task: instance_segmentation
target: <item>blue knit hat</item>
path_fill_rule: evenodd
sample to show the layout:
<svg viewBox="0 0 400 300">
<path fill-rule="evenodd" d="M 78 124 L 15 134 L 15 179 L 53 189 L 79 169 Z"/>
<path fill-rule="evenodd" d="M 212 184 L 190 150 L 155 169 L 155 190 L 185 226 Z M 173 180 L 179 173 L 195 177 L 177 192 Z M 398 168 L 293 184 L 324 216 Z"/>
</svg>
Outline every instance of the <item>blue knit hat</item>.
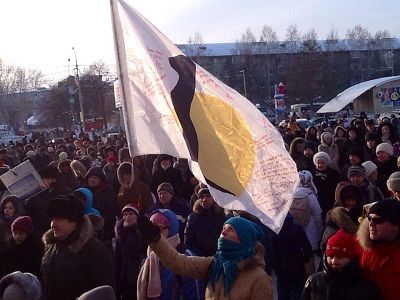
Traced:
<svg viewBox="0 0 400 300">
<path fill-rule="evenodd" d="M 93 194 L 90 189 L 84 188 L 79 188 L 74 192 L 79 192 L 83 194 L 86 200 L 85 205 L 85 210 L 84 214 L 87 215 L 92 215 L 101 216 L 99 211 L 97 209 L 93 208 Z"/>
<path fill-rule="evenodd" d="M 165 216 L 168 220 L 169 237 L 176 235 L 179 231 L 179 222 L 175 213 L 172 211 L 168 209 L 158 209 L 153 212 L 152 215 L 156 213 L 160 213 Z"/>
<path fill-rule="evenodd" d="M 263 230 L 256 224 L 244 218 L 240 217 L 233 217 L 229 219 L 223 224 L 229 224 L 233 226 L 240 239 L 241 243 L 249 247 L 254 247 L 255 242 L 263 240 L 265 237 Z"/>
</svg>

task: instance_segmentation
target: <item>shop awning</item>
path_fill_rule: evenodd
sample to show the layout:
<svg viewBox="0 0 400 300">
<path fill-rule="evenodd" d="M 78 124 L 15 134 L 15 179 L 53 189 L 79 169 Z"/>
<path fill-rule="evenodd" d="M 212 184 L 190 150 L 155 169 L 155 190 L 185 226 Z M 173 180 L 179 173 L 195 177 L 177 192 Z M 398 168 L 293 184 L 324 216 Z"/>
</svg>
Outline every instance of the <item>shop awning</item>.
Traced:
<svg viewBox="0 0 400 300">
<path fill-rule="evenodd" d="M 400 76 L 392 76 L 388 77 L 384 77 L 363 82 L 355 85 L 345 90 L 339 94 L 334 98 L 327 103 L 316 112 L 319 113 L 326 113 L 337 112 L 344 108 L 347 105 L 355 100 L 359 96 L 365 92 L 373 88 L 384 84 L 391 81 L 400 80 Z"/>
</svg>

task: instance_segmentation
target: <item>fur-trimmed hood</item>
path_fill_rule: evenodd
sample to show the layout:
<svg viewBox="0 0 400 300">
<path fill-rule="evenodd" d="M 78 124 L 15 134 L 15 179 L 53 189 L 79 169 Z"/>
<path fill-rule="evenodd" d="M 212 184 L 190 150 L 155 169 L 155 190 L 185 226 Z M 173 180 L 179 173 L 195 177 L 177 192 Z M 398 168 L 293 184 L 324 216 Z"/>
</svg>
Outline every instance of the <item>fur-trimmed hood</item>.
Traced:
<svg viewBox="0 0 400 300">
<path fill-rule="evenodd" d="M 357 233 L 357 239 L 364 250 L 371 249 L 373 248 L 373 242 L 370 238 L 369 233 L 369 223 L 368 219 L 365 218 L 360 225 L 358 230 Z"/>
<path fill-rule="evenodd" d="M 76 254 L 80 252 L 85 245 L 94 235 L 94 233 L 92 225 L 88 216 L 84 216 L 84 221 L 83 219 L 82 225 L 77 228 L 79 231 L 79 237 L 68 246 L 69 250 L 73 253 Z M 42 240 L 46 249 L 51 246 L 57 242 L 54 236 L 52 229 L 50 229 L 43 235 Z"/>
<path fill-rule="evenodd" d="M 128 162 L 124 162 L 120 164 L 117 170 L 117 177 L 118 181 L 123 188 L 127 189 L 131 188 L 135 180 L 135 172 L 133 164 Z M 122 182 L 122 177 L 123 173 L 125 173 L 127 169 L 130 169 L 131 181 L 130 179 L 129 186 L 125 186 Z"/>
<path fill-rule="evenodd" d="M 343 207 L 335 207 L 327 213 L 326 218 L 326 224 L 333 224 L 351 234 L 355 235 L 357 231 L 358 227 L 356 223 L 354 222 L 349 214 L 349 212 Z"/>
</svg>

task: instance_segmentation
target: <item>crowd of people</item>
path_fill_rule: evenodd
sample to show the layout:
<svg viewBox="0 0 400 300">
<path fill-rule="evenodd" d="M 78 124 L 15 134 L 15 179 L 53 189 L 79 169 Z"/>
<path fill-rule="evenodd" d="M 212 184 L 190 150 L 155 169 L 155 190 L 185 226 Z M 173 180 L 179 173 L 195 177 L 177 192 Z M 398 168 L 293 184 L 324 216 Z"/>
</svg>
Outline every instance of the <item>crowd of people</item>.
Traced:
<svg viewBox="0 0 400 300">
<path fill-rule="evenodd" d="M 271 275 L 276 274 L 278 300 L 312 299 L 397 299 L 396 287 L 400 285 L 400 259 L 396 254 L 400 249 L 400 175 L 397 158 L 400 153 L 397 118 L 384 118 L 378 126 L 362 115 L 346 128 L 339 122 L 323 123 L 305 130 L 296 125 L 295 117 L 277 126 L 299 173 L 299 184 L 294 193 L 292 205 L 279 234 L 275 234 L 254 216 L 244 211 L 228 211 L 219 206 L 206 186 L 193 176 L 186 160 L 163 154 L 131 157 L 123 134 L 104 140 L 99 137 L 90 138 L 86 135 L 50 140 L 40 133 L 30 142 L 2 144 L 0 151 L 0 175 L 28 159 L 41 176 L 46 189 L 24 200 L 9 194 L 5 186 L 1 185 L 0 223 L 0 299 L 274 299 Z"/>
</svg>

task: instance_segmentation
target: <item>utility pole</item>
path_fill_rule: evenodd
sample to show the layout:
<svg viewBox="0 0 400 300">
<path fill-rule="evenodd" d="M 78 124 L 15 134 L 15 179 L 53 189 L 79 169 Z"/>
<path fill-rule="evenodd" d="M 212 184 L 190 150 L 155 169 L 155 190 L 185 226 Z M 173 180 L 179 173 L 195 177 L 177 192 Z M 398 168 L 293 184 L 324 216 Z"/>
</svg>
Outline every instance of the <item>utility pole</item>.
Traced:
<svg viewBox="0 0 400 300">
<path fill-rule="evenodd" d="M 72 47 L 73 53 L 74 51 L 75 61 L 75 69 L 74 67 L 75 73 L 75 79 L 78 89 L 79 95 L 80 113 L 81 129 L 83 133 L 85 130 L 84 112 L 83 105 L 83 95 L 80 83 L 79 75 L 79 71 L 78 66 L 76 53 L 74 47 Z"/>
<path fill-rule="evenodd" d="M 244 69 L 239 71 L 241 72 L 239 73 L 242 73 L 243 78 L 244 94 L 245 98 L 247 98 L 247 93 L 246 84 L 245 75 L 245 71 Z"/>
</svg>

